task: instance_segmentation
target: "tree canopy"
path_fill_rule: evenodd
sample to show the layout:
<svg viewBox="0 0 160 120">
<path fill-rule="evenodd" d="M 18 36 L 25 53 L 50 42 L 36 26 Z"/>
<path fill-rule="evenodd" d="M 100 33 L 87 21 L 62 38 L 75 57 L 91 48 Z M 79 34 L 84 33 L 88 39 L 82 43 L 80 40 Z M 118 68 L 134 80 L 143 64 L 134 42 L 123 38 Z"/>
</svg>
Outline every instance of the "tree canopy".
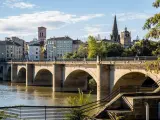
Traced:
<svg viewBox="0 0 160 120">
<path fill-rule="evenodd" d="M 148 34 L 146 36 L 147 38 L 151 38 L 158 39 L 160 38 L 160 13 L 155 14 L 152 18 L 151 16 L 149 19 L 147 19 L 143 27 L 144 30 L 149 30 Z M 153 3 L 153 7 L 158 8 L 160 7 L 160 0 L 157 0 Z"/>
</svg>

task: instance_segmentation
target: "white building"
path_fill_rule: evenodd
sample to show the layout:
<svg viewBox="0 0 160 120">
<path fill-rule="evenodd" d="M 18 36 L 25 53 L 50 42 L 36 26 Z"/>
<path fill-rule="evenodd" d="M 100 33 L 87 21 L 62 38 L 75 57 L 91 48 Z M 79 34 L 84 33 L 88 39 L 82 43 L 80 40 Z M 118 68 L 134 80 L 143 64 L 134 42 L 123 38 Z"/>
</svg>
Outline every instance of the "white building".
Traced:
<svg viewBox="0 0 160 120">
<path fill-rule="evenodd" d="M 51 38 L 47 40 L 47 47 L 46 45 L 47 49 L 47 60 L 54 60 L 56 58 L 61 58 L 67 53 L 72 53 L 72 49 L 73 51 L 72 47 L 73 41 L 70 37 L 66 36 L 67 37 L 57 37 Z"/>
<path fill-rule="evenodd" d="M 37 61 L 40 60 L 40 43 L 37 41 L 33 41 L 35 42 L 31 41 L 33 42 L 29 43 L 28 48 L 28 56 L 29 60 Z"/>
</svg>

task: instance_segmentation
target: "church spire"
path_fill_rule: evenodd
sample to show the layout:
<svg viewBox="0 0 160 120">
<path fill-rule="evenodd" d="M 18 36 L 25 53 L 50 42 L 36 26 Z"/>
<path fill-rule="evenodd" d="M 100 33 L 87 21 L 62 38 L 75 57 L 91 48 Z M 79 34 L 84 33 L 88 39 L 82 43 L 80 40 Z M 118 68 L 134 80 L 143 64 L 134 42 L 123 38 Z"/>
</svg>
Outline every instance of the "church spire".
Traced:
<svg viewBox="0 0 160 120">
<path fill-rule="evenodd" d="M 116 16 L 115 14 L 113 27 L 112 31 L 111 40 L 115 42 L 120 42 L 120 37 L 118 33 L 118 29 Z"/>
<path fill-rule="evenodd" d="M 112 33 L 115 34 L 113 33 L 118 33 L 117 21 L 116 16 L 115 14 L 113 27 Z"/>
</svg>

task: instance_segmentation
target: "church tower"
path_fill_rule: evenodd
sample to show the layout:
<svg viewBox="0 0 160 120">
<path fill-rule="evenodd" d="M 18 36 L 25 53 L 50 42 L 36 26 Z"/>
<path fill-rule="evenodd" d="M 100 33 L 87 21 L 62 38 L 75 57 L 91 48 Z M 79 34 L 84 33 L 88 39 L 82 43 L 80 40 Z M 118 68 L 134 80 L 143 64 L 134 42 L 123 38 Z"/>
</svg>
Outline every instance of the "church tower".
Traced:
<svg viewBox="0 0 160 120">
<path fill-rule="evenodd" d="M 45 49 L 46 35 L 46 28 L 44 27 L 38 27 L 38 38 L 40 45 L 40 60 L 44 60 L 45 56 Z"/>
<path fill-rule="evenodd" d="M 129 47 L 131 44 L 131 31 L 130 33 L 127 29 L 127 27 L 124 28 L 126 29 L 122 32 L 121 33 L 120 43 L 125 47 Z"/>
<path fill-rule="evenodd" d="M 43 41 L 43 43 L 46 39 L 46 28 L 44 27 L 38 27 L 38 39 L 39 41 Z"/>
<path fill-rule="evenodd" d="M 117 42 L 120 43 L 120 36 L 118 32 L 118 28 L 117 23 L 116 16 L 115 14 L 114 21 L 111 37 L 111 41 L 113 42 Z"/>
</svg>

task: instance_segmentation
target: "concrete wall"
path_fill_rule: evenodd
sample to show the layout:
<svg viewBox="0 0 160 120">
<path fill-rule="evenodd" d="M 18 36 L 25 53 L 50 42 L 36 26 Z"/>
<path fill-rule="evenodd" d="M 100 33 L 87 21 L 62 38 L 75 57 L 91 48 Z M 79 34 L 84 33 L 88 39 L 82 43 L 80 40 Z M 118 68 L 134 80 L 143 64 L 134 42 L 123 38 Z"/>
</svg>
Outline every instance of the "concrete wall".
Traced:
<svg viewBox="0 0 160 120">
<path fill-rule="evenodd" d="M 144 103 L 148 103 L 149 107 L 149 120 L 158 120 L 158 111 L 159 113 L 158 108 L 158 104 L 160 101 L 160 99 L 158 98 L 144 98 L 142 99 L 134 99 L 134 103 L 133 108 L 134 106 L 134 112 L 133 110 L 135 118 L 135 119 L 146 120 L 146 104 Z"/>
</svg>

